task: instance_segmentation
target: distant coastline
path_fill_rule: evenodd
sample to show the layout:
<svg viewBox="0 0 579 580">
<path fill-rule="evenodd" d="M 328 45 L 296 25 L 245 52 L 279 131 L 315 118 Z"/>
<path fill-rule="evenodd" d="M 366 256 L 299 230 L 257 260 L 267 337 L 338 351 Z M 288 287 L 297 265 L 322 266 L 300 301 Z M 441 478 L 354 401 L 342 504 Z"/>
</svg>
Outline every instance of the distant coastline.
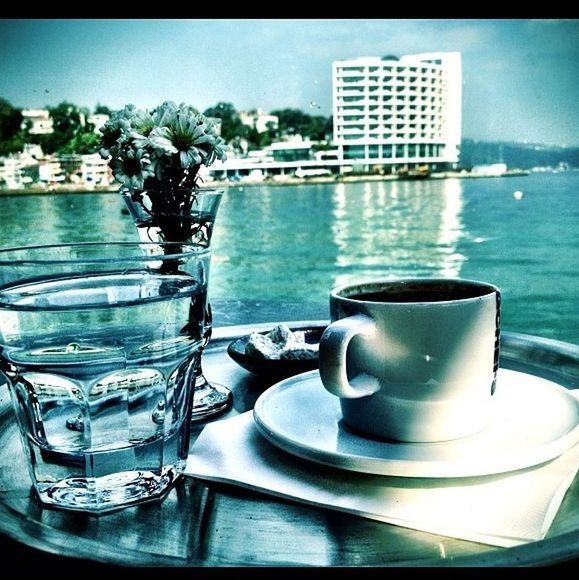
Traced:
<svg viewBox="0 0 579 580">
<path fill-rule="evenodd" d="M 226 187 L 234 188 L 264 186 L 284 186 L 312 184 L 368 182 L 393 181 L 408 181 L 395 175 L 359 174 L 353 175 L 302 177 L 286 177 L 282 180 L 246 181 L 233 182 L 225 181 L 213 181 L 204 183 L 206 187 Z M 0 189 L 0 196 L 33 195 L 51 195 L 71 193 L 118 193 L 118 186 L 94 186 L 90 187 L 83 184 L 61 184 L 44 188 L 40 186 L 18 189 Z M 473 179 L 499 177 L 521 176 L 528 175 L 529 171 L 514 169 L 498 174 L 477 174 L 464 171 L 452 171 L 433 173 L 419 180 L 458 178 L 463 179 Z"/>
</svg>

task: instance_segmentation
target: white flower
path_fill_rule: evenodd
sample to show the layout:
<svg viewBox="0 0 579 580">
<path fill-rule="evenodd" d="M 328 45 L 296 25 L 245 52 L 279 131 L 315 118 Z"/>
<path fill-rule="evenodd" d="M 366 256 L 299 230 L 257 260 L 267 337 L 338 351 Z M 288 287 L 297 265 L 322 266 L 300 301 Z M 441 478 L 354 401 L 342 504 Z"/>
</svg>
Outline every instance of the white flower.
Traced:
<svg viewBox="0 0 579 580">
<path fill-rule="evenodd" d="M 193 117 L 178 113 L 173 123 L 168 127 L 156 127 L 150 134 L 149 141 L 158 152 L 167 155 L 178 155 L 180 164 L 183 169 L 187 169 L 194 165 L 210 162 L 215 158 L 214 148 L 217 144 L 219 148 L 218 154 L 222 155 L 222 146 L 217 137 L 211 133 L 211 128 L 199 114 Z"/>
<path fill-rule="evenodd" d="M 169 127 L 155 127 L 150 133 L 148 141 L 159 155 L 172 155 L 178 153 L 178 149 L 173 144 L 171 139 L 172 135 Z"/>
<path fill-rule="evenodd" d="M 116 179 L 131 191 L 143 189 L 145 181 L 148 177 L 154 176 L 154 170 L 151 166 L 150 160 L 148 154 L 139 149 L 127 149 L 122 155 L 113 159 L 113 174 Z"/>
<path fill-rule="evenodd" d="M 227 156 L 226 155 L 227 145 L 224 139 L 216 135 L 211 149 L 205 162 L 209 166 L 217 159 L 222 161 L 226 160 Z"/>
<path fill-rule="evenodd" d="M 164 103 L 155 109 L 152 114 L 156 126 L 160 127 L 165 126 L 169 126 L 174 119 L 176 113 L 178 109 L 177 105 L 171 101 L 165 101 Z"/>
<path fill-rule="evenodd" d="M 212 123 L 194 108 L 184 103 L 177 105 L 171 101 L 166 101 L 151 111 L 136 109 L 135 105 L 128 105 L 123 109 L 112 115 L 111 119 L 103 126 L 100 153 L 103 158 L 109 158 L 109 163 L 116 179 L 131 189 L 140 189 L 148 179 L 147 187 L 155 187 L 155 181 L 190 186 L 194 186 L 200 165 L 208 166 L 217 159 L 226 159 L 226 145 L 224 140 L 218 136 Z"/>
<path fill-rule="evenodd" d="M 133 128 L 133 133 L 140 135 L 147 136 L 156 125 L 156 122 L 153 116 L 148 111 L 142 110 L 138 110 L 135 114 L 130 120 L 131 127 Z"/>
<path fill-rule="evenodd" d="M 115 115 L 101 127 L 100 131 L 102 135 L 101 140 L 101 147 L 99 151 L 100 155 L 105 159 L 118 153 L 118 149 L 123 143 L 127 141 L 131 128 L 129 120 L 125 117 L 121 115 Z"/>
</svg>

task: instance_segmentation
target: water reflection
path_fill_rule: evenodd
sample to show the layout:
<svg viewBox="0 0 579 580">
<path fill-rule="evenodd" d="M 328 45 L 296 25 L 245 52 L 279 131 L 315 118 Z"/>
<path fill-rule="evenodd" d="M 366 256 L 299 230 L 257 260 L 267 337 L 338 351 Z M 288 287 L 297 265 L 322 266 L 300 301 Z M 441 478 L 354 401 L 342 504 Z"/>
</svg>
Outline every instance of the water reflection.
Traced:
<svg viewBox="0 0 579 580">
<path fill-rule="evenodd" d="M 462 181 L 455 179 L 448 179 L 443 182 L 442 196 L 444 197 L 445 203 L 441 216 L 441 223 L 437 242 L 441 252 L 446 255 L 446 259 L 443 259 L 442 264 L 441 274 L 446 277 L 457 277 L 460 275 L 462 264 L 466 261 L 466 257 L 457 250 L 458 244 L 461 238 L 468 235 L 461 218 L 463 207 L 463 198 Z"/>
<path fill-rule="evenodd" d="M 210 291 L 214 299 L 247 299 L 311 301 L 321 300 L 326 301 L 328 290 L 332 282 L 337 249 L 333 240 L 331 202 L 331 195 L 327 187 L 321 186 L 283 187 L 265 187 L 242 189 L 235 188 L 229 189 L 224 196 L 215 228 Z"/>
<path fill-rule="evenodd" d="M 73 194 L 19 195 L 0 198 L 0 246 L 37 245 L 42 244 L 95 241 L 138 241 L 134 226 L 127 216 L 122 215 L 123 202 L 117 194 L 88 194 Z"/>
<path fill-rule="evenodd" d="M 430 180 L 422 182 L 379 182 L 291 187 L 229 188 L 223 199 L 215 228 L 210 291 L 213 299 L 251 299 L 326 302 L 328 291 L 334 286 L 364 279 L 384 277 L 422 275 L 458 276 L 465 258 L 457 249 L 457 243 L 465 235 L 462 219 L 463 193 L 460 180 Z M 0 200 L 1 238 L 2 246 L 79 241 L 136 240 L 136 231 L 129 218 L 121 213 L 122 201 L 118 195 L 81 194 L 8 197 Z"/>
<path fill-rule="evenodd" d="M 459 276 L 465 257 L 457 249 L 458 242 L 465 234 L 461 217 L 463 205 L 463 192 L 460 180 L 427 181 L 379 182 L 361 184 L 338 184 L 333 191 L 333 240 L 338 249 L 335 265 L 336 269 L 335 285 L 339 285 L 370 278 L 410 276 Z"/>
<path fill-rule="evenodd" d="M 273 299 L 311 302 L 327 300 L 328 291 L 334 286 L 364 279 L 405 276 L 458 276 L 465 258 L 457 249 L 457 243 L 465 234 L 462 220 L 463 190 L 459 179 L 423 182 L 379 182 L 291 187 L 232 188 L 227 191 L 221 206 L 216 228 L 212 266 L 211 292 L 214 299 Z"/>
</svg>

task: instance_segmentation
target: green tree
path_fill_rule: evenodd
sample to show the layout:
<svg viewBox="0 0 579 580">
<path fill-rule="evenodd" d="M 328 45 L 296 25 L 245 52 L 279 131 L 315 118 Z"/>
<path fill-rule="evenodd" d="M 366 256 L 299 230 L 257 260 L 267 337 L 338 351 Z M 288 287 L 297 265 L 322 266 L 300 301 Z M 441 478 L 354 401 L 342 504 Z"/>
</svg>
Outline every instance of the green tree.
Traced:
<svg viewBox="0 0 579 580">
<path fill-rule="evenodd" d="M 13 107 L 7 100 L 0 98 L 0 140 L 4 141 L 16 135 L 20 131 L 22 123 L 22 116 L 21 111 Z"/>
<path fill-rule="evenodd" d="M 59 135 L 63 142 L 63 144 L 71 140 L 81 127 L 81 112 L 78 106 L 72 104 L 67 102 L 63 102 L 55 107 L 49 109 L 49 113 L 53 120 L 54 133 Z"/>
<path fill-rule="evenodd" d="M 86 117 L 89 111 L 67 102 L 63 102 L 55 107 L 48 109 L 53 122 L 53 134 L 29 136 L 33 142 L 40 144 L 45 154 L 83 154 L 96 152 L 98 148 L 99 137 L 94 131 L 94 126 L 89 123 L 82 124 L 81 120 L 82 116 Z"/>
<path fill-rule="evenodd" d="M 286 135 L 298 134 L 316 141 L 325 140 L 332 134 L 332 118 L 327 118 L 320 115 L 312 116 L 298 109 L 287 108 L 273 111 L 270 113 L 277 116 L 279 120 L 278 130 L 280 135 L 288 134 Z"/>
<path fill-rule="evenodd" d="M 105 114 L 110 116 L 112 113 L 111 109 L 107 106 L 97 103 L 97 104 L 94 110 L 94 114 Z"/>
<path fill-rule="evenodd" d="M 59 149 L 58 153 L 65 154 L 90 154 L 95 153 L 99 150 L 100 142 L 99 136 L 93 131 L 78 131 L 69 142 Z"/>
<path fill-rule="evenodd" d="M 331 133 L 331 123 L 326 117 L 322 116 L 310 116 L 309 123 L 307 127 L 307 132 L 308 136 L 313 140 L 320 141 L 326 140 Z"/>
<path fill-rule="evenodd" d="M 217 118 L 221 119 L 221 136 L 227 143 L 237 138 L 247 138 L 247 127 L 242 122 L 239 114 L 231 103 L 220 102 L 215 106 L 207 109 L 204 113 L 205 116 Z"/>
<path fill-rule="evenodd" d="M 248 142 L 250 149 L 260 149 L 268 146 L 272 143 L 272 139 L 270 135 L 267 131 L 259 133 L 255 127 L 245 126 L 245 130 L 246 138 Z"/>
<path fill-rule="evenodd" d="M 12 106 L 7 100 L 0 98 L 0 155 L 6 155 L 20 151 L 22 151 L 24 144 L 24 133 L 21 128 L 23 118 L 20 110 Z"/>
<path fill-rule="evenodd" d="M 280 135 L 289 134 L 299 134 L 304 135 L 309 124 L 309 116 L 299 109 L 285 108 L 287 109 L 275 110 L 270 113 L 278 117 L 278 130 Z"/>
</svg>

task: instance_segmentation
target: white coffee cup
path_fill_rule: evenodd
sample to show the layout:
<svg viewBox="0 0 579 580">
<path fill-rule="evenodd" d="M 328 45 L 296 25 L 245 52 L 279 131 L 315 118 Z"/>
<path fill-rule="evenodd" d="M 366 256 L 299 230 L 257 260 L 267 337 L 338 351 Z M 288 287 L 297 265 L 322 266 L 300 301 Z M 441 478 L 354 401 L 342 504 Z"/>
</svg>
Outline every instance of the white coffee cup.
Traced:
<svg viewBox="0 0 579 580">
<path fill-rule="evenodd" d="M 411 278 L 342 286 L 330 292 L 331 323 L 321 337 L 319 354 L 320 376 L 325 389 L 339 398 L 345 426 L 364 436 L 407 442 L 431 442 L 458 439 L 483 430 L 489 423 L 499 357 L 500 309 L 500 290 L 492 284 L 460 279 Z"/>
</svg>

